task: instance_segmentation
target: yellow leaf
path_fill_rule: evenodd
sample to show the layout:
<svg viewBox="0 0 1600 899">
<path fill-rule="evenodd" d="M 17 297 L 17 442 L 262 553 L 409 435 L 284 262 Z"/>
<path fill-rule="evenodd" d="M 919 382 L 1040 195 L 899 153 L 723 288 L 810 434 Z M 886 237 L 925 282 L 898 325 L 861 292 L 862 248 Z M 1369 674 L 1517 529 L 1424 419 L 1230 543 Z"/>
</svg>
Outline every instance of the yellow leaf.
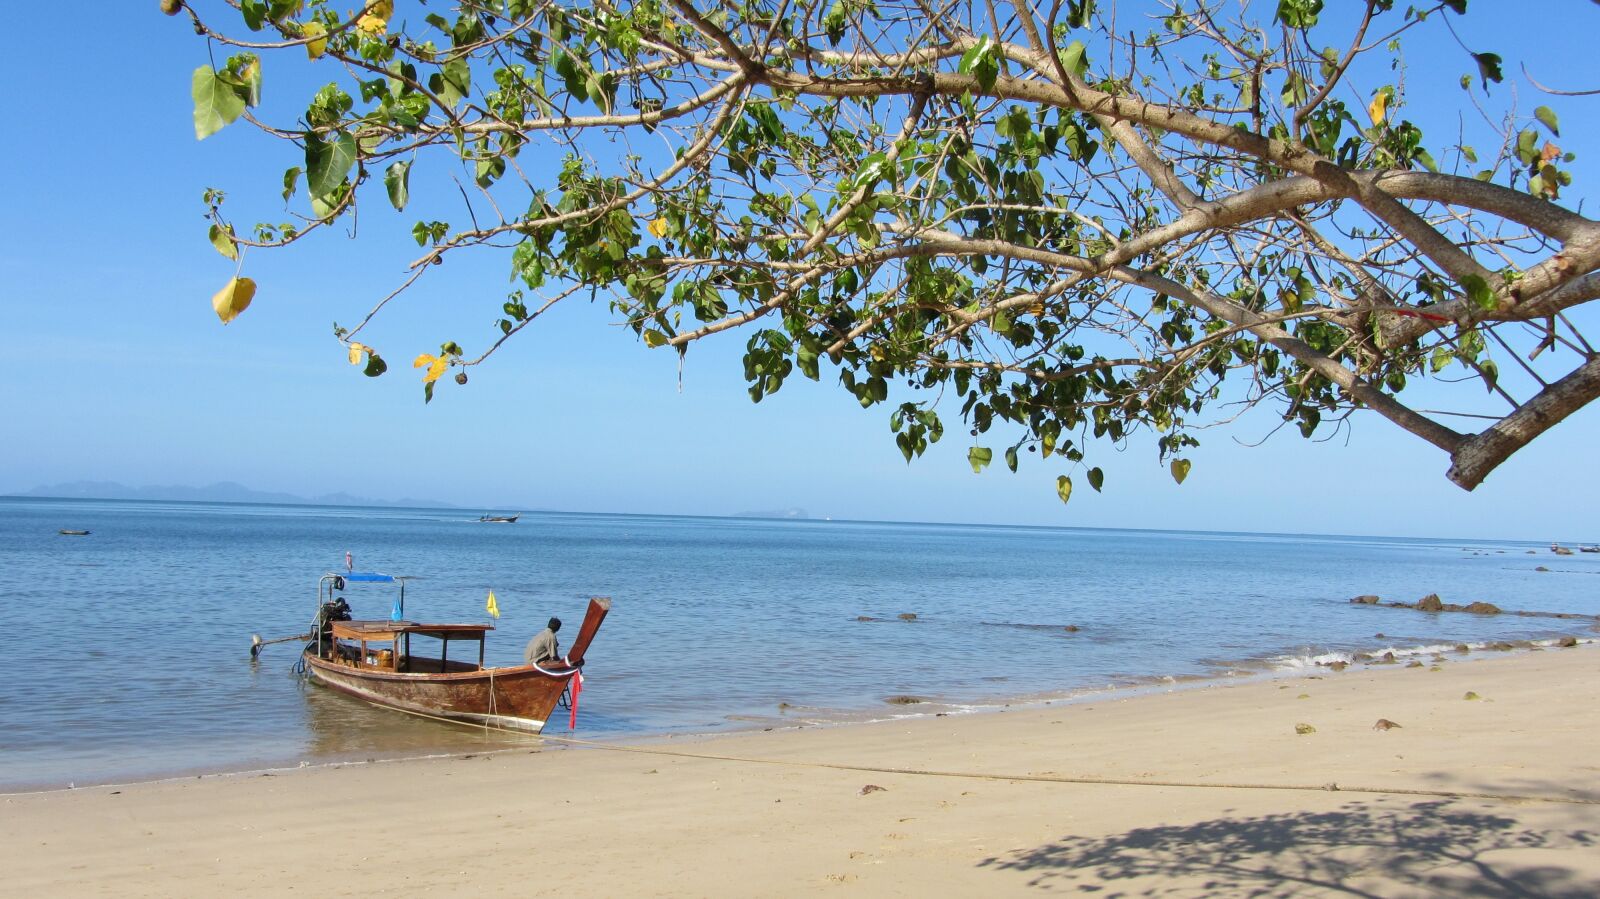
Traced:
<svg viewBox="0 0 1600 899">
<path fill-rule="evenodd" d="M 387 30 L 387 19 L 373 14 L 368 14 L 360 17 L 356 23 L 356 27 L 367 34 L 374 36 L 385 34 Z"/>
<path fill-rule="evenodd" d="M 668 226 L 668 222 L 663 218 L 657 218 L 649 223 L 648 228 L 651 234 L 658 238 L 665 238 Z"/>
<path fill-rule="evenodd" d="M 421 354 L 414 360 L 413 367 L 417 368 L 426 366 L 427 370 L 424 377 L 424 384 L 433 383 L 444 373 L 449 364 L 449 359 L 445 357 L 437 357 L 430 354 Z"/>
<path fill-rule="evenodd" d="M 1379 90 L 1374 96 L 1368 108 L 1369 116 L 1375 126 L 1381 124 L 1386 120 L 1387 108 L 1393 96 L 1393 88 L 1386 87 Z"/>
<path fill-rule="evenodd" d="M 250 305 L 256 290 L 255 282 L 251 279 L 234 277 L 213 297 L 213 307 L 223 324 L 228 324 Z"/>
<path fill-rule="evenodd" d="M 1186 459 L 1174 459 L 1170 464 L 1170 472 L 1177 484 L 1181 485 L 1187 477 L 1192 465 L 1191 461 Z"/>
<path fill-rule="evenodd" d="M 317 59 L 325 53 L 327 44 L 325 37 L 326 29 L 322 22 L 312 21 L 300 25 L 302 37 L 311 39 L 305 46 L 310 59 Z"/>
<path fill-rule="evenodd" d="M 386 20 L 392 18 L 393 14 L 393 0 L 377 0 L 368 4 L 367 13 Z"/>
<path fill-rule="evenodd" d="M 366 346 L 358 342 L 352 342 L 349 346 L 349 363 L 353 365 L 361 364 L 363 352 L 369 350 Z"/>
</svg>

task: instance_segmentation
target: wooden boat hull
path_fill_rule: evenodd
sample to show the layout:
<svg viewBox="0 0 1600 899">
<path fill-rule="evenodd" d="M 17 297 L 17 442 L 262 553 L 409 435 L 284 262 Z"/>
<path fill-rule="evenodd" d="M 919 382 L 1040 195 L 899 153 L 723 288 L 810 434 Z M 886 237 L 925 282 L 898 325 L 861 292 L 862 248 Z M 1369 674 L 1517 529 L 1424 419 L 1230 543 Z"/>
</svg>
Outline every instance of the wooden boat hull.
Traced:
<svg viewBox="0 0 1600 899">
<path fill-rule="evenodd" d="M 572 677 L 577 674 L 577 668 L 520 666 L 433 673 L 396 672 L 321 658 L 309 650 L 304 653 L 307 674 L 312 681 L 381 706 L 434 717 L 537 733 L 545 726 Z"/>
</svg>

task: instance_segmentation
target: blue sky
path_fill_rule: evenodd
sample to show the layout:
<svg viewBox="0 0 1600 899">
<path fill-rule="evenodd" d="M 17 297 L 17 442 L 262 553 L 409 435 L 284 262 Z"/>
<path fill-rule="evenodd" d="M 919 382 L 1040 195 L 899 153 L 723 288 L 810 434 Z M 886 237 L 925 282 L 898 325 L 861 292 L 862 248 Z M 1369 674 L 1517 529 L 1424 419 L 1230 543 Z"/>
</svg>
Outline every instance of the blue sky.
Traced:
<svg viewBox="0 0 1600 899">
<path fill-rule="evenodd" d="M 758 406 L 746 397 L 739 358 L 746 337 L 734 332 L 693 347 L 679 388 L 675 355 L 646 349 L 613 323 L 602 303 L 566 303 L 473 373 L 467 389 L 445 384 L 426 407 L 408 360 L 448 336 L 478 346 L 505 287 L 505 259 L 491 254 L 456 263 L 398 302 L 368 335 L 391 363 L 391 374 L 371 381 L 346 364 L 330 325 L 351 323 L 399 281 L 417 248 L 402 236 L 418 215 L 394 215 L 374 197 L 364 210 L 359 241 L 329 234 L 293 251 L 250 255 L 246 272 L 261 285 L 255 303 L 236 323 L 220 327 L 208 300 L 234 269 L 206 243 L 200 193 L 207 185 L 265 196 L 292 152 L 240 125 L 199 143 L 193 137 L 188 79 L 207 53 L 181 20 L 162 17 L 150 2 L 105 4 L 68 63 L 48 42 L 23 42 L 11 50 L 13 120 L 34 124 L 0 146 L 5 242 L 0 244 L 0 328 L 13 352 L 0 405 L 0 494 L 80 478 L 147 485 L 237 481 L 261 490 L 434 498 L 471 507 L 716 515 L 799 506 L 815 517 L 1055 525 L 1600 540 L 1593 452 L 1600 412 L 1587 409 L 1514 457 L 1472 495 L 1445 481 L 1445 455 L 1370 415 L 1329 443 L 1306 442 L 1287 430 L 1252 448 L 1275 424 L 1271 415 L 1248 416 L 1234 428 L 1205 431 L 1188 482 L 1175 486 L 1147 440 L 1133 440 L 1121 453 L 1101 445 L 1092 461 L 1107 470 L 1106 493 L 1094 494 L 1083 481 L 1067 506 L 1054 497 L 1055 464 L 1034 460 L 1014 476 L 998 464 L 977 476 L 966 465 L 964 431 L 951 426 L 945 441 L 908 467 L 893 444 L 885 409 L 862 410 L 836 386 L 795 378 Z M 1472 46 L 1506 56 L 1507 91 L 1520 91 L 1524 109 L 1548 102 L 1562 114 L 1563 145 L 1580 153 L 1567 205 L 1593 209 L 1594 98 L 1550 100 L 1534 93 L 1516 66 L 1538 39 L 1534 75 L 1564 87 L 1593 68 L 1581 40 L 1593 28 L 1544 29 L 1528 4 L 1499 22 L 1484 2 L 1457 29 Z M 1410 43 L 1412 102 L 1436 97 L 1442 111 L 1462 102 L 1455 81 L 1471 64 L 1445 37 Z M 266 92 L 299 100 L 308 92 L 282 84 L 268 60 Z M 1600 19 L 1589 4 L 1563 6 L 1574 19 Z"/>
</svg>

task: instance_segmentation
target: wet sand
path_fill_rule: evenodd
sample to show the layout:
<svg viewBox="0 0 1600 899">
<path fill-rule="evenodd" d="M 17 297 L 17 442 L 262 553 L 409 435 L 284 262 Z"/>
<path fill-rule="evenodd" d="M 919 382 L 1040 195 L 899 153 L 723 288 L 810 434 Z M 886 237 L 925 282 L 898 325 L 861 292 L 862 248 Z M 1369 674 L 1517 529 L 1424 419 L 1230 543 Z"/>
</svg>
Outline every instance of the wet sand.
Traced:
<svg viewBox="0 0 1600 899">
<path fill-rule="evenodd" d="M 1298 678 L 1222 683 L 977 714 L 673 740 L 612 748 L 508 753 L 201 778 L 4 797 L 0 802 L 0 867 L 7 894 L 73 896 L 473 894 L 610 896 L 969 895 L 1094 891 L 1115 895 L 1600 895 L 1600 646 L 1448 658 L 1437 667 L 1373 666 Z"/>
</svg>

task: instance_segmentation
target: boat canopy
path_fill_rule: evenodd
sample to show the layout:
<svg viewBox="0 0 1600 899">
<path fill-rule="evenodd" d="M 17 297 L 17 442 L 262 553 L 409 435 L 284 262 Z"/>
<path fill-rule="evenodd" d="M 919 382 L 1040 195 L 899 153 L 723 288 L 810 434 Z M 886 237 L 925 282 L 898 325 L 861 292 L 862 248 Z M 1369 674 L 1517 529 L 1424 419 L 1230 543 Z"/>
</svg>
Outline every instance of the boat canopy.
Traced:
<svg viewBox="0 0 1600 899">
<path fill-rule="evenodd" d="M 395 583 L 405 578 L 374 572 L 347 572 L 340 574 L 336 572 L 334 576 L 341 577 L 347 582 L 384 583 Z"/>
</svg>

